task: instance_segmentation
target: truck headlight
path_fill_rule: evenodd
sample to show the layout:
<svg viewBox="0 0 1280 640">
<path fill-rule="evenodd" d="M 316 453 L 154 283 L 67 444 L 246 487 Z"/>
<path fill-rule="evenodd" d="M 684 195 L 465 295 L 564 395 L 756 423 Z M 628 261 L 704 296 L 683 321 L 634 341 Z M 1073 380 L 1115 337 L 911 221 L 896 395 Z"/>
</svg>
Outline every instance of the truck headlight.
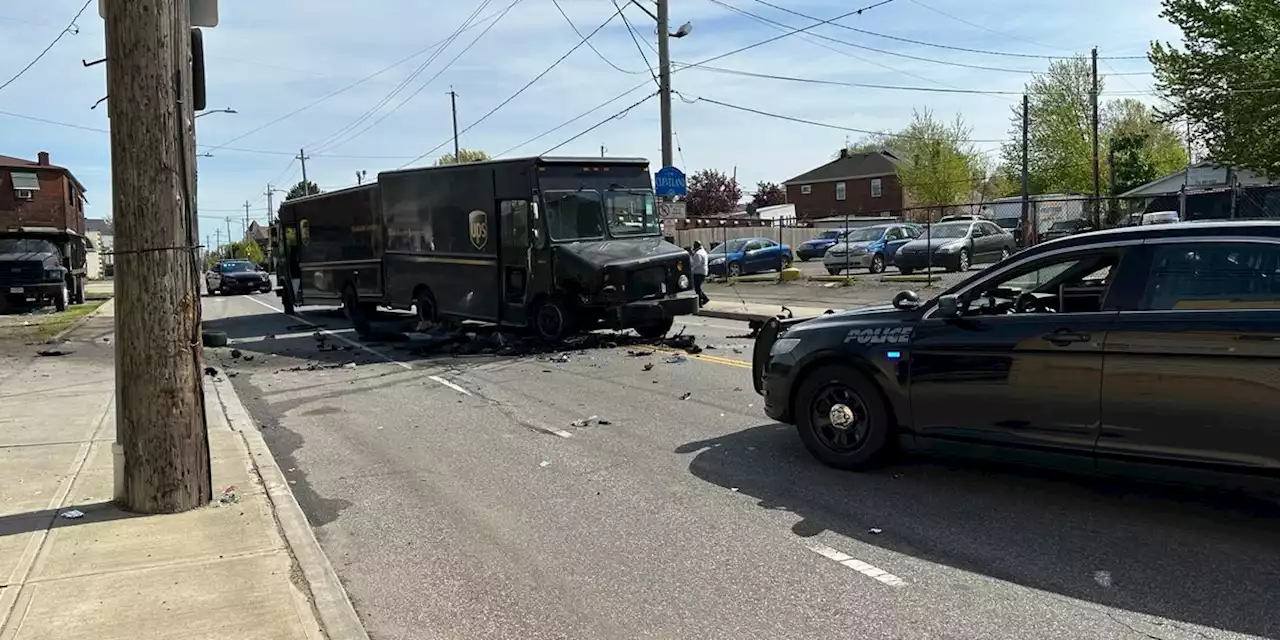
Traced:
<svg viewBox="0 0 1280 640">
<path fill-rule="evenodd" d="M 677 280 L 678 287 L 682 290 L 687 290 L 690 286 L 690 282 L 688 276 L 684 275 L 680 275 Z"/>
<path fill-rule="evenodd" d="M 770 350 L 770 355 L 772 356 L 784 354 L 793 350 L 800 342 L 800 338 L 780 338 L 774 342 Z"/>
<path fill-rule="evenodd" d="M 63 276 L 61 270 L 45 270 L 44 275 L 44 280 L 61 280 Z"/>
</svg>

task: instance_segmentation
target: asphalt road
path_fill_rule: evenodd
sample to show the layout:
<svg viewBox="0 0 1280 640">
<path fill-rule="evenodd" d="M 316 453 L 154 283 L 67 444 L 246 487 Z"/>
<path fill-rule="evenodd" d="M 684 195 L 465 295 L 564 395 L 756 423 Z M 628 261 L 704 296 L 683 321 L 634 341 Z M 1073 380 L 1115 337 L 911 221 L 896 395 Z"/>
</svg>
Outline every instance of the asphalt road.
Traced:
<svg viewBox="0 0 1280 640">
<path fill-rule="evenodd" d="M 206 328 L 227 331 L 252 362 L 215 351 L 264 433 L 373 638 L 1009 638 L 1193 638 L 1280 637 L 1280 552 L 1272 503 L 1194 491 L 1108 484 L 961 462 L 906 460 L 872 473 L 840 473 L 813 462 L 790 428 L 768 421 L 750 384 L 745 327 L 732 322 L 691 320 L 686 329 L 715 348 L 673 364 L 665 353 L 633 358 L 624 347 L 570 352 L 567 363 L 536 357 L 416 357 L 401 344 L 362 344 L 332 312 L 285 317 L 270 295 L 205 299 Z M 309 322 L 336 333 L 320 345 Z M 590 415 L 608 422 L 574 427 Z"/>
</svg>

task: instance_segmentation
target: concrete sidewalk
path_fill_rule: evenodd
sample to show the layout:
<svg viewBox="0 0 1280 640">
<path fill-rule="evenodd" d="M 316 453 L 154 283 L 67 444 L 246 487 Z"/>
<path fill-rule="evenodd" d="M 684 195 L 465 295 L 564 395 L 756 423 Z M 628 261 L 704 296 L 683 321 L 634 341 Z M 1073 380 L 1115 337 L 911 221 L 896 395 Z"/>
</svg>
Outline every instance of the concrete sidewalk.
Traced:
<svg viewBox="0 0 1280 640">
<path fill-rule="evenodd" d="M 108 304 L 67 336 L 63 357 L 39 357 L 0 384 L 0 640 L 73 639 L 125 640 L 178 639 L 292 639 L 367 638 L 279 470 L 227 382 L 205 379 L 214 495 L 212 506 L 174 516 L 142 516 L 124 512 L 113 504 L 114 478 L 112 447 L 115 436 L 112 302 Z"/>
<path fill-rule="evenodd" d="M 698 315 L 745 322 L 763 322 L 785 313 L 781 304 L 746 302 L 732 302 L 713 300 L 698 310 Z M 802 318 L 823 315 L 829 307 L 816 307 L 785 305 L 786 309 L 790 310 L 793 316 Z"/>
</svg>

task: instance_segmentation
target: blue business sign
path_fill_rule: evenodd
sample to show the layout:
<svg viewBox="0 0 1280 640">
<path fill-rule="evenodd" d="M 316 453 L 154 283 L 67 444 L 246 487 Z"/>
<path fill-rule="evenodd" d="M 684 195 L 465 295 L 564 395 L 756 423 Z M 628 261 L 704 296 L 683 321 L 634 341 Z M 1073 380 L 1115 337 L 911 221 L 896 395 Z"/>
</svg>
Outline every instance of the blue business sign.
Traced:
<svg viewBox="0 0 1280 640">
<path fill-rule="evenodd" d="M 678 197 L 687 195 L 686 175 L 676 167 L 668 166 L 659 170 L 655 176 L 655 195 L 659 197 Z"/>
</svg>

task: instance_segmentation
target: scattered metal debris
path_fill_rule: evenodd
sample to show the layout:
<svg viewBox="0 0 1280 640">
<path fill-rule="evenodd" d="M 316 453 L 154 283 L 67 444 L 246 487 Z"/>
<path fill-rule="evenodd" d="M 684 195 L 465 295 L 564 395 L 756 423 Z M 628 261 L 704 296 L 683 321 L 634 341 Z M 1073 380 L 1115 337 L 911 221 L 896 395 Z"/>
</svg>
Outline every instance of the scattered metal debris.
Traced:
<svg viewBox="0 0 1280 640">
<path fill-rule="evenodd" d="M 884 531 L 880 528 L 877 528 L 873 527 L 868 530 L 868 533 L 875 535 L 879 535 Z"/>
<path fill-rule="evenodd" d="M 654 352 L 650 350 L 628 350 L 628 355 L 632 357 L 643 357 L 652 356 Z"/>
<path fill-rule="evenodd" d="M 65 351 L 54 349 L 50 349 L 48 350 L 41 350 L 37 351 L 37 355 L 43 357 L 53 357 L 64 356 L 70 353 Z"/>
<path fill-rule="evenodd" d="M 551 462 L 544 460 L 539 463 L 540 467 L 544 468 L 550 466 Z"/>
<path fill-rule="evenodd" d="M 692 393 L 690 392 L 686 392 L 680 396 L 679 399 L 683 401 L 683 400 L 687 400 L 691 398 L 692 397 Z"/>
<path fill-rule="evenodd" d="M 355 369 L 357 365 L 353 362 L 348 362 L 341 365 L 340 364 L 340 368 L 345 369 Z"/>
<path fill-rule="evenodd" d="M 242 357 L 242 353 L 239 349 L 234 349 L 230 351 L 230 357 L 234 359 L 238 359 Z"/>
<path fill-rule="evenodd" d="M 85 514 L 81 511 L 76 509 L 71 509 L 60 514 L 61 517 L 67 519 L 78 519 L 83 518 Z"/>
<path fill-rule="evenodd" d="M 647 372 L 648 371 L 652 370 L 654 368 L 654 364 L 652 362 L 648 363 L 647 363 L 643 366 L 642 370 Z"/>
<path fill-rule="evenodd" d="M 687 362 L 688 358 L 683 355 L 679 354 L 668 356 L 663 360 L 667 363 L 672 364 L 678 364 L 682 363 Z"/>
<path fill-rule="evenodd" d="M 217 369 L 211 366 L 205 366 L 204 371 L 205 375 L 212 377 L 216 377 L 219 373 Z"/>
<path fill-rule="evenodd" d="M 246 362 L 249 362 L 254 360 L 255 358 L 256 357 L 252 354 L 245 354 L 242 359 Z"/>
<path fill-rule="evenodd" d="M 227 486 L 223 491 L 219 499 L 219 504 L 232 504 L 240 502 L 240 497 L 236 487 L 234 486 Z"/>
</svg>

